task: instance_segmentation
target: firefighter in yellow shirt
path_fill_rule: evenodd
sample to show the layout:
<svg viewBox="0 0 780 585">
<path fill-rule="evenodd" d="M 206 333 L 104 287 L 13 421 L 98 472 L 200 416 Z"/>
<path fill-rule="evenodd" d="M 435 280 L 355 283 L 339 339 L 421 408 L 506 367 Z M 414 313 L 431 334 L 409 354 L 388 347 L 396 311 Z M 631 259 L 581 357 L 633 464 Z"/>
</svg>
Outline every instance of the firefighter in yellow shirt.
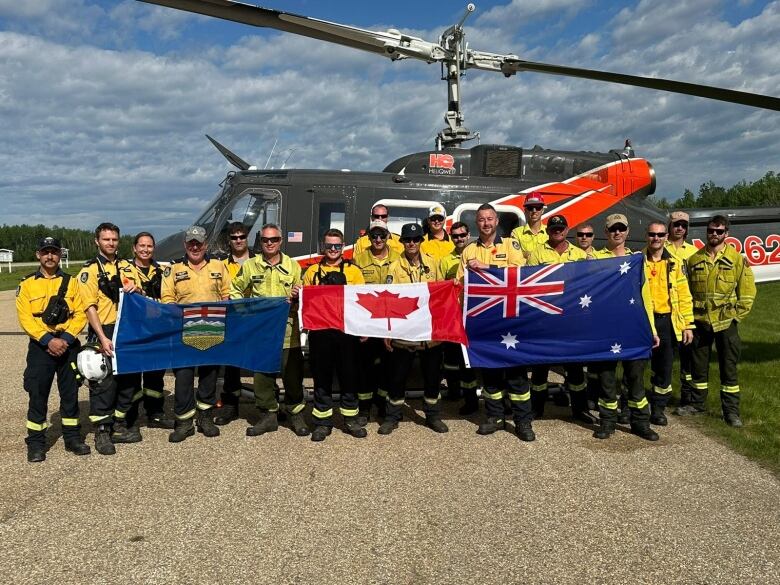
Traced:
<svg viewBox="0 0 780 585">
<path fill-rule="evenodd" d="M 283 381 L 285 397 L 285 409 L 291 427 L 297 436 L 307 436 L 310 432 L 305 422 L 303 414 L 305 407 L 303 380 L 303 359 L 298 318 L 298 298 L 302 281 L 300 264 L 281 251 L 282 236 L 280 228 L 275 224 L 265 224 L 260 231 L 261 254 L 246 260 L 231 281 L 230 299 L 249 297 L 286 297 L 290 303 L 290 312 L 288 317 L 282 353 L 280 372 L 271 374 L 258 372 L 254 376 L 254 387 L 255 403 L 261 414 L 260 419 L 252 426 L 246 429 L 246 436 L 257 436 L 278 430 L 278 417 L 279 407 L 275 386 L 276 378 L 280 375 Z"/>
<path fill-rule="evenodd" d="M 89 325 L 86 342 L 98 345 L 102 353 L 110 359 L 113 355 L 112 337 L 117 317 L 119 293 L 123 286 L 121 278 L 123 270 L 128 267 L 128 262 L 117 257 L 120 234 L 119 228 L 110 222 L 99 224 L 95 231 L 95 242 L 99 252 L 96 258 L 87 261 L 78 276 L 79 290 Z M 123 383 L 121 391 L 130 395 L 118 398 L 120 376 L 113 376 L 110 371 L 102 381 L 89 381 L 90 409 L 90 420 L 96 426 L 95 437 L 96 450 L 103 455 L 115 455 L 114 443 L 138 442 L 141 434 L 130 431 L 125 422 L 126 412 L 117 407 L 128 407 L 132 402 L 132 388 Z"/>
<path fill-rule="evenodd" d="M 529 266 L 565 263 L 586 260 L 587 256 L 584 251 L 568 242 L 566 238 L 568 234 L 568 223 L 564 215 L 554 215 L 548 219 L 547 228 L 548 239 L 545 243 L 538 246 L 532 251 L 528 260 Z M 585 422 L 592 422 L 587 412 L 586 382 L 582 363 L 566 363 L 565 368 L 565 375 L 566 387 L 570 395 L 573 419 Z M 531 379 L 532 401 L 535 419 L 541 418 L 544 413 L 544 409 L 548 394 L 548 378 L 550 366 L 533 366 Z M 565 392 L 561 392 L 557 396 L 563 397 L 556 400 L 556 404 L 563 406 L 567 405 Z"/>
<path fill-rule="evenodd" d="M 692 384 L 691 404 L 677 408 L 676 413 L 682 415 L 696 414 L 703 411 L 708 389 L 709 364 L 712 344 L 717 348 L 721 404 L 724 420 L 730 427 L 743 427 L 740 415 L 740 390 L 737 367 L 741 351 L 741 342 L 738 331 L 738 323 L 745 319 L 751 310 L 756 296 L 756 289 L 752 270 L 745 257 L 726 242 L 730 225 L 728 218 L 721 215 L 715 215 L 707 223 L 707 245 L 687 259 L 687 272 L 692 296 L 695 327 L 692 345 Z"/>
<path fill-rule="evenodd" d="M 358 421 L 363 427 L 368 423 L 372 404 L 376 404 L 379 418 L 384 418 L 387 396 L 387 385 L 385 381 L 389 359 L 382 340 L 377 338 L 368 338 L 360 342 L 358 352 L 358 394 L 359 408 Z M 382 284 L 386 282 L 389 267 L 392 262 L 399 258 L 399 253 L 387 245 L 391 234 L 382 220 L 372 220 L 367 234 L 371 243 L 371 247 L 353 257 L 353 261 L 360 269 L 366 284 Z"/>
<path fill-rule="evenodd" d="M 227 300 L 229 295 L 229 273 L 224 263 L 207 255 L 206 230 L 198 225 L 187 228 L 184 241 L 186 256 L 165 269 L 162 282 L 162 302 L 182 304 Z M 180 442 L 193 435 L 195 431 L 193 420 L 197 414 L 197 429 L 207 437 L 217 437 L 220 433 L 219 428 L 213 424 L 212 411 L 216 403 L 216 384 L 219 365 L 202 365 L 197 367 L 198 375 L 197 397 L 194 389 L 195 367 L 178 368 L 174 370 L 175 382 L 175 400 L 174 413 L 176 418 L 174 431 L 169 435 L 169 442 Z"/>
<path fill-rule="evenodd" d="M 526 220 L 526 225 L 515 228 L 512 232 L 512 237 L 518 241 L 526 258 L 528 258 L 535 247 L 544 243 L 547 239 L 547 232 L 545 227 L 542 223 L 542 218 L 545 207 L 544 196 L 539 192 L 531 192 L 526 197 L 524 201 L 523 208 Z"/>
<path fill-rule="evenodd" d="M 424 383 L 424 409 L 427 427 L 439 433 L 448 432 L 448 427 L 440 418 L 440 392 L 442 349 L 440 342 L 418 342 L 384 339 L 385 348 L 391 353 L 390 383 L 385 418 L 377 432 L 385 436 L 396 429 L 401 418 L 403 405 L 405 401 L 406 382 L 416 354 L 419 355 Z M 438 281 L 443 279 L 438 260 L 432 256 L 420 253 L 420 247 L 423 241 L 423 229 L 418 223 L 404 224 L 401 233 L 401 241 L 404 246 L 404 253 L 389 266 L 387 284 L 421 283 Z"/>
<path fill-rule="evenodd" d="M 434 257 L 440 259 L 450 254 L 454 250 L 454 245 L 444 228 L 446 217 L 446 211 L 441 205 L 435 204 L 429 208 L 429 213 L 427 221 L 428 229 L 423 242 L 420 247 L 420 252 Z"/>
<path fill-rule="evenodd" d="M 389 210 L 384 204 L 377 204 L 371 209 L 370 222 L 379 221 L 383 222 L 386 228 L 389 220 Z M 371 242 L 367 233 L 357 239 L 353 247 L 353 259 L 371 246 Z M 398 239 L 398 235 L 394 234 L 387 229 L 389 234 L 387 241 L 387 247 L 399 254 L 403 251 L 403 247 Z"/>
<path fill-rule="evenodd" d="M 587 222 L 576 226 L 576 237 L 575 242 L 576 246 L 585 252 L 587 259 L 595 259 L 595 249 L 593 245 L 595 233 L 593 226 Z"/>
<path fill-rule="evenodd" d="M 335 329 L 310 331 L 309 338 L 310 356 L 314 385 L 314 407 L 312 412 L 315 422 L 311 437 L 311 441 L 323 441 L 331 434 L 333 409 L 332 387 L 334 372 L 338 377 L 341 399 L 340 412 L 344 418 L 344 431 L 354 437 L 361 438 L 367 437 L 367 430 L 358 422 L 357 373 L 358 338 Z M 343 257 L 344 236 L 340 230 L 331 228 L 325 232 L 322 242 L 324 257 L 319 263 L 309 266 L 303 277 L 303 286 L 318 286 L 354 284 L 365 284 L 361 270 Z"/>
<path fill-rule="evenodd" d="M 223 386 L 221 396 L 222 408 L 217 411 L 214 421 L 216 425 L 226 425 L 238 418 L 239 402 L 242 386 L 239 367 L 224 365 Z M 231 281 L 235 278 L 240 269 L 246 261 L 256 256 L 249 249 L 247 227 L 241 222 L 232 222 L 227 227 L 229 253 L 223 261 L 228 271 Z"/>
<path fill-rule="evenodd" d="M 61 246 L 59 240 L 47 236 L 39 241 L 36 254 L 40 264 L 39 269 L 22 280 L 16 292 L 16 306 L 19 323 L 29 338 L 26 368 L 24 374 L 24 387 L 29 399 L 27 415 L 27 457 L 29 462 L 43 462 L 46 456 L 47 405 L 52 383 L 56 374 L 59 394 L 62 429 L 65 449 L 77 455 L 85 455 L 91 452 L 80 435 L 77 372 L 75 365 L 75 357 L 80 345 L 77 337 L 87 322 L 76 279 L 60 270 Z"/>
<path fill-rule="evenodd" d="M 126 412 L 125 421 L 131 439 L 141 439 L 138 423 L 140 401 L 143 401 L 148 427 L 170 429 L 174 429 L 174 421 L 164 413 L 164 369 L 134 374 L 127 374 L 117 378 L 119 387 L 117 411 Z M 135 236 L 133 246 L 134 257 L 120 269 L 124 292 L 129 294 L 138 293 L 154 300 L 160 301 L 163 269 L 154 259 L 155 240 L 150 232 L 141 232 Z"/>
<path fill-rule="evenodd" d="M 687 279 L 683 267 L 683 261 L 671 254 L 665 246 L 667 235 L 666 226 L 661 222 L 650 222 L 647 228 L 647 245 L 645 249 L 645 280 L 648 284 L 653 308 L 654 323 L 660 344 L 654 349 L 651 358 L 651 389 L 650 398 L 651 414 L 650 423 L 666 427 L 667 421 L 665 410 L 672 392 L 671 380 L 675 345 L 688 346 L 692 341 L 694 328 L 692 299 Z"/>
<path fill-rule="evenodd" d="M 486 419 L 479 426 L 477 433 L 483 435 L 494 433 L 505 426 L 503 396 L 508 389 L 516 435 L 522 441 L 535 441 L 535 434 L 532 427 L 531 391 L 526 368 L 521 366 L 503 369 L 481 369 L 484 387 L 483 396 L 485 405 Z M 497 234 L 498 222 L 498 214 L 491 204 L 483 204 L 476 211 L 476 222 L 479 233 L 478 239 L 463 250 L 461 263 L 458 274 L 458 279 L 463 280 L 467 269 L 473 270 L 525 265 L 526 261 L 518 241 L 512 238 L 503 238 Z"/>
</svg>

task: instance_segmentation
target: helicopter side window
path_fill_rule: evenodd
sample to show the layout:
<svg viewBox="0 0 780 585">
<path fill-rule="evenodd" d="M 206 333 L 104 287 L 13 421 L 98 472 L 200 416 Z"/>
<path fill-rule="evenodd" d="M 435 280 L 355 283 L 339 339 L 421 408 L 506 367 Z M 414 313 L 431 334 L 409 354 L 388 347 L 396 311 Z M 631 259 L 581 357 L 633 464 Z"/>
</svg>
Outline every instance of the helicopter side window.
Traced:
<svg viewBox="0 0 780 585">
<path fill-rule="evenodd" d="M 502 237 L 506 237 L 510 236 L 513 229 L 519 225 L 523 225 L 525 221 L 519 210 L 511 206 L 498 205 L 496 208 L 498 214 L 499 224 L 496 233 Z M 453 211 L 453 222 L 461 221 L 467 224 L 472 238 L 477 238 L 479 233 L 476 227 L 476 211 L 479 206 L 478 204 L 462 204 Z"/>
<path fill-rule="evenodd" d="M 328 229 L 339 229 L 343 233 L 345 229 L 345 204 L 342 202 L 321 202 L 319 206 L 317 242 L 321 241 L 324 234 Z"/>
<path fill-rule="evenodd" d="M 375 205 L 380 204 L 386 205 L 390 211 L 390 216 L 388 219 L 388 227 L 392 233 L 400 234 L 403 224 L 414 223 L 424 225 L 428 217 L 429 210 L 432 205 L 437 204 L 444 207 L 441 203 L 431 200 L 426 201 L 410 200 L 382 199 L 373 204 Z"/>
<path fill-rule="evenodd" d="M 267 223 L 281 224 L 281 194 L 275 189 L 248 189 L 225 206 L 217 221 L 221 228 L 216 236 L 215 244 L 212 248 L 213 251 L 225 253 L 229 251 L 227 227 L 230 223 L 237 222 L 243 223 L 248 233 L 248 240 L 252 251 L 257 252 L 259 248 L 259 237 L 261 227 Z"/>
</svg>

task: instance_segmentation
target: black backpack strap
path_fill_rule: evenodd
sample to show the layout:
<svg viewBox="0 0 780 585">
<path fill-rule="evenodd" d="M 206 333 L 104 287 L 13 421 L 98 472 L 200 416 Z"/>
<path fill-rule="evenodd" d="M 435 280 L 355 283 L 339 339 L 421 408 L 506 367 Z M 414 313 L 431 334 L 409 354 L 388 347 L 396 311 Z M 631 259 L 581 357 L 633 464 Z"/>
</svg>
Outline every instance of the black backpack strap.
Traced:
<svg viewBox="0 0 780 585">
<path fill-rule="evenodd" d="M 67 273 L 63 272 L 62 279 L 60 286 L 57 293 L 57 297 L 61 300 L 64 300 L 71 277 L 71 275 Z"/>
</svg>

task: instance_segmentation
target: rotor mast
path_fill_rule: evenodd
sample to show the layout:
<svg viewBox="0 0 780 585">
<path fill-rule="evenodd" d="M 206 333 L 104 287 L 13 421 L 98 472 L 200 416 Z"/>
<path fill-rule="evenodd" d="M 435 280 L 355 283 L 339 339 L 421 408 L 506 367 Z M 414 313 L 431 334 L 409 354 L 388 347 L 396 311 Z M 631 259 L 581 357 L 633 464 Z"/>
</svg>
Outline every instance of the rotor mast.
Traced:
<svg viewBox="0 0 780 585">
<path fill-rule="evenodd" d="M 460 80 L 465 71 L 465 56 L 467 52 L 465 37 L 464 22 L 475 9 L 475 5 L 469 2 L 462 17 L 458 23 L 444 31 L 439 40 L 441 47 L 447 56 L 441 61 L 442 79 L 446 81 L 448 86 L 448 109 L 444 117 L 447 126 L 438 133 L 436 139 L 436 149 L 440 150 L 444 147 L 458 147 L 465 141 L 478 137 L 463 125 L 465 118 L 461 108 Z"/>
</svg>

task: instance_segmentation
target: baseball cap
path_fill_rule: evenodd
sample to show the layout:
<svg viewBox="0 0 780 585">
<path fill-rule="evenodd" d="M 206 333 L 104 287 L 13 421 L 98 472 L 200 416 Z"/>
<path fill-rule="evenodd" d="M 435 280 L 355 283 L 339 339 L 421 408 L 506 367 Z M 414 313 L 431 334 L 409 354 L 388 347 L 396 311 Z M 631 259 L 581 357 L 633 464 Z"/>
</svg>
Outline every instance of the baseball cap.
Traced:
<svg viewBox="0 0 780 585">
<path fill-rule="evenodd" d="M 389 231 L 385 222 L 381 220 L 372 220 L 369 225 L 369 233 L 377 228 L 386 232 Z"/>
<path fill-rule="evenodd" d="M 527 194 L 523 206 L 533 205 L 544 205 L 544 198 L 541 192 L 532 192 Z"/>
<path fill-rule="evenodd" d="M 62 249 L 61 243 L 58 239 L 49 236 L 40 239 L 38 243 L 37 251 L 49 248 L 53 248 L 58 250 Z"/>
<path fill-rule="evenodd" d="M 547 226 L 548 231 L 552 229 L 559 228 L 566 229 L 568 225 L 566 218 L 562 215 L 553 215 L 548 219 Z"/>
<path fill-rule="evenodd" d="M 400 239 L 415 239 L 413 238 L 423 237 L 423 232 L 422 228 L 419 224 L 413 223 L 409 223 L 403 225 L 400 236 Z"/>
<path fill-rule="evenodd" d="M 206 230 L 202 226 L 194 225 L 187 229 L 185 233 L 185 243 L 193 240 L 203 243 L 206 241 Z"/>
<path fill-rule="evenodd" d="M 428 217 L 441 216 L 446 218 L 446 212 L 444 208 L 440 205 L 437 204 L 430 207 L 429 210 Z"/>
<path fill-rule="evenodd" d="M 614 225 L 618 224 L 622 224 L 628 227 L 628 222 L 627 217 L 623 214 L 612 214 L 607 216 L 606 221 L 606 228 L 608 229 Z"/>
<path fill-rule="evenodd" d="M 674 222 L 677 221 L 681 221 L 690 222 L 689 214 L 685 212 L 681 211 L 675 211 L 670 213 L 670 221 Z"/>
</svg>

